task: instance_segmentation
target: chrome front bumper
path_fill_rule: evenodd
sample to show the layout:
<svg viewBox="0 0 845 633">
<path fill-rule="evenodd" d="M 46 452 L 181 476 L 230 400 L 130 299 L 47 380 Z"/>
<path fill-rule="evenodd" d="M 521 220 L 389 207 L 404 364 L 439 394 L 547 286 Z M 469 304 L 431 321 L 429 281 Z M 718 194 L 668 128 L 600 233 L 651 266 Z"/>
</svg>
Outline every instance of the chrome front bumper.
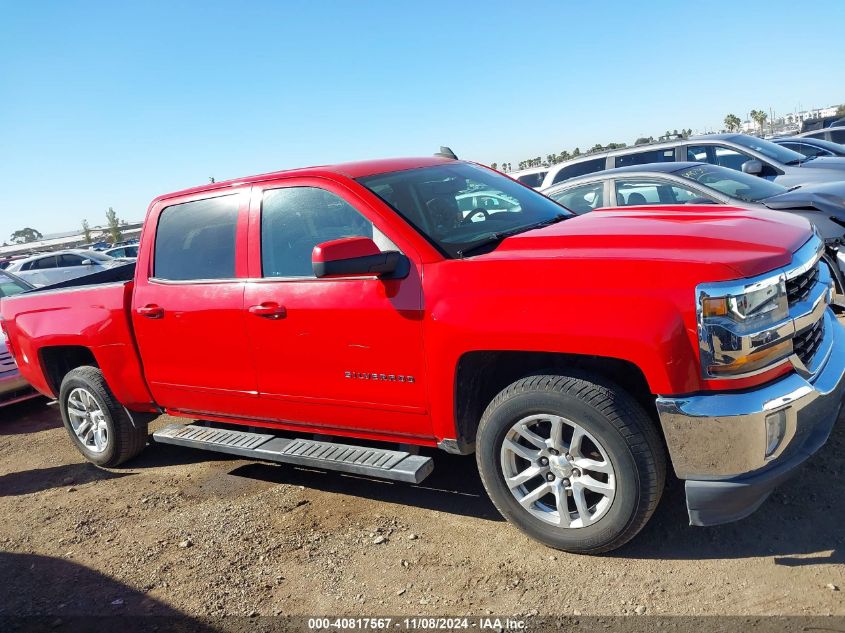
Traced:
<svg viewBox="0 0 845 633">
<path fill-rule="evenodd" d="M 760 388 L 742 392 L 717 393 L 678 398 L 657 398 L 657 407 L 674 468 L 678 477 L 685 481 L 690 522 L 695 525 L 712 525 L 740 519 L 754 511 L 781 482 L 789 478 L 799 466 L 826 442 L 839 414 L 845 389 L 845 330 L 828 309 L 825 314 L 825 338 L 817 354 L 825 354 L 811 378 L 794 372 Z M 785 414 L 785 432 L 778 446 L 767 456 L 766 418 L 780 412 Z"/>
<path fill-rule="evenodd" d="M 797 371 L 763 387 L 747 391 L 717 393 L 676 398 L 657 397 L 657 407 L 675 472 L 680 479 L 718 480 L 742 476 L 765 468 L 797 451 L 816 427 L 833 422 L 838 415 L 845 386 L 845 331 L 828 309 L 825 314 L 825 339 L 816 355 L 825 357 L 812 377 L 803 377 Z M 766 418 L 780 411 L 786 414 L 786 427 L 783 439 L 770 455 L 766 456 L 767 442 Z"/>
</svg>

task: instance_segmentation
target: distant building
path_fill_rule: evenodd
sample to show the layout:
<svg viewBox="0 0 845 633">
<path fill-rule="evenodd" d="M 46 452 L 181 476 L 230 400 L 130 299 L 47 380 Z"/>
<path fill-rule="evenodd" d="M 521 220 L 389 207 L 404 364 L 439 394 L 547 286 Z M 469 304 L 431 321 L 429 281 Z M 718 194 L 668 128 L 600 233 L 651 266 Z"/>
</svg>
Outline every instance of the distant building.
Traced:
<svg viewBox="0 0 845 633">
<path fill-rule="evenodd" d="M 797 112 L 788 114 L 784 116 L 784 120 L 787 125 L 796 125 L 800 126 L 803 121 L 806 120 L 816 119 L 829 116 L 833 116 L 837 114 L 838 106 L 831 106 L 829 107 Z"/>
<path fill-rule="evenodd" d="M 20 244 L 13 244 L 6 246 L 0 246 L 0 257 L 22 255 L 30 253 L 50 251 L 81 247 L 86 243 L 82 231 L 58 233 L 45 235 L 41 240 Z M 144 222 L 130 222 L 119 226 L 124 239 L 130 239 L 139 237 Z M 101 240 L 110 241 L 107 228 L 101 227 L 91 227 L 92 242 L 96 242 Z"/>
</svg>

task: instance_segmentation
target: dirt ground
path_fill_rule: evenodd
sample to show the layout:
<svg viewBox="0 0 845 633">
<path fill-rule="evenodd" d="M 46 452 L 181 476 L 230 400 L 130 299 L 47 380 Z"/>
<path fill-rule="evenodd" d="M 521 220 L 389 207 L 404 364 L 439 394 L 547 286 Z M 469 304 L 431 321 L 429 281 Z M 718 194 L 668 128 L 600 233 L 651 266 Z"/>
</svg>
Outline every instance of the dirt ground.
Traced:
<svg viewBox="0 0 845 633">
<path fill-rule="evenodd" d="M 0 410 L 0 615 L 185 614 L 202 617 L 291 614 L 428 615 L 540 614 L 573 615 L 668 614 L 845 615 L 845 496 L 842 492 L 845 430 L 841 420 L 827 446 L 753 516 L 741 522 L 716 528 L 692 528 L 687 525 L 681 484 L 671 479 L 655 516 L 640 536 L 622 550 L 600 557 L 571 556 L 534 543 L 501 519 L 485 495 L 472 460 L 434 451 L 435 471 L 421 486 L 383 482 L 280 465 L 258 463 L 172 446 L 151 444 L 141 456 L 120 469 L 102 470 L 84 462 L 68 440 L 56 408 L 39 399 Z M 162 416 L 153 427 L 172 421 Z"/>
</svg>

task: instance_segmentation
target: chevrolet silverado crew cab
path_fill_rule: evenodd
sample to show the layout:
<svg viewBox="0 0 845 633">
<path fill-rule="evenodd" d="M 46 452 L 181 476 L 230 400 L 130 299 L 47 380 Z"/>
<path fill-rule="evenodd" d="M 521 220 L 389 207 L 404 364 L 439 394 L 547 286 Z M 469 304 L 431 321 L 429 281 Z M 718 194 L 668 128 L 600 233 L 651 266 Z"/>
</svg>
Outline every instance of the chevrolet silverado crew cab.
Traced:
<svg viewBox="0 0 845 633">
<path fill-rule="evenodd" d="M 824 246 L 805 219 L 773 211 L 715 207 L 608 209 L 577 217 L 545 196 L 486 167 L 443 157 L 364 162 L 267 174 L 164 195 L 151 202 L 136 263 L 3 299 L 2 322 L 21 372 L 41 393 L 57 398 L 70 439 L 88 461 L 113 468 L 145 449 L 149 420 L 164 412 L 190 422 L 160 427 L 151 437 L 160 442 L 416 484 L 434 467 L 428 446 L 475 457 L 483 484 L 499 511 L 516 526 L 544 544 L 574 552 L 594 553 L 617 548 L 639 532 L 659 503 L 668 464 L 684 482 L 691 524 L 709 525 L 732 521 L 752 513 L 775 487 L 826 442 L 840 408 L 845 368 L 845 336 L 828 306 L 832 291 L 828 268 L 818 265 Z M 459 208 L 470 192 L 510 200 L 506 209 Z"/>
</svg>

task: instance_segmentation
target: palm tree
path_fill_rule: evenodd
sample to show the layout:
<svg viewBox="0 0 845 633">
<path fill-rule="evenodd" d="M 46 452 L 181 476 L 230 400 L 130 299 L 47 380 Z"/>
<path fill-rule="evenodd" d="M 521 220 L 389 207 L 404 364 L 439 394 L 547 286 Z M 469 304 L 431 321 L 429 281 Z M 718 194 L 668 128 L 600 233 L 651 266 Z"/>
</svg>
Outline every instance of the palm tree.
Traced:
<svg viewBox="0 0 845 633">
<path fill-rule="evenodd" d="M 759 110 L 752 110 L 750 114 L 751 119 L 755 121 L 759 127 L 761 135 L 764 133 L 764 128 L 765 122 L 768 117 L 765 111 Z"/>
<path fill-rule="evenodd" d="M 730 132 L 740 129 L 742 123 L 740 118 L 733 114 L 729 114 L 725 117 L 724 122 L 726 129 Z"/>
</svg>

